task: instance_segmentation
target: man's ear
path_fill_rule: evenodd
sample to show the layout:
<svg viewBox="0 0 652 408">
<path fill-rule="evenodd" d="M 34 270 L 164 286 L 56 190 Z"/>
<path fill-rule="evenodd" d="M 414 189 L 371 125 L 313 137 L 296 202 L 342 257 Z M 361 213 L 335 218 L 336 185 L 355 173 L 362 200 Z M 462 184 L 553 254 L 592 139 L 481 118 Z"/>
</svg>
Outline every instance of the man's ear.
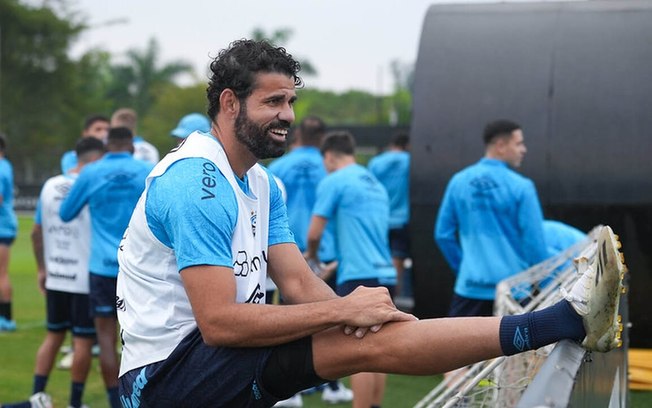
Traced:
<svg viewBox="0 0 652 408">
<path fill-rule="evenodd" d="M 228 116 L 236 117 L 239 112 L 240 108 L 239 104 L 240 102 L 238 98 L 232 90 L 227 88 L 222 91 L 219 98 L 220 102 L 220 113 L 224 113 Z"/>
</svg>

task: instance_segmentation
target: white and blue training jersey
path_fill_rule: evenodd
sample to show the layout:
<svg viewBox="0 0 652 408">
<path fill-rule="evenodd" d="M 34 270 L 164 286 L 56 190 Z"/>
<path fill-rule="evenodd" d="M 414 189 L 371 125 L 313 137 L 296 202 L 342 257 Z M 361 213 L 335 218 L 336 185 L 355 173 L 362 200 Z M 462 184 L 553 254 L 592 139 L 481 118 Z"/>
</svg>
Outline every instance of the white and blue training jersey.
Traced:
<svg viewBox="0 0 652 408">
<path fill-rule="evenodd" d="M 59 215 L 61 203 L 69 192 L 77 175 L 70 174 L 54 176 L 45 182 L 40 193 L 35 215 L 35 224 L 41 226 L 43 238 L 43 253 L 46 272 L 46 278 L 45 287 L 50 290 L 72 293 L 89 294 L 89 262 L 91 237 L 90 228 L 90 215 L 88 206 L 84 207 L 74 219 L 67 223 L 63 222 Z"/>
<path fill-rule="evenodd" d="M 137 204 L 118 255 L 120 267 L 117 284 L 117 311 L 122 331 L 123 348 L 120 375 L 133 369 L 167 359 L 180 342 L 197 326 L 180 274 L 184 268 L 201 265 L 224 266 L 232 269 L 236 282 L 236 303 L 265 303 L 268 246 L 294 242 L 280 190 L 270 174 L 260 164 L 249 169 L 243 181 L 234 175 L 221 144 L 210 134 L 195 132 L 158 164 L 147 179 L 145 192 Z"/>
</svg>

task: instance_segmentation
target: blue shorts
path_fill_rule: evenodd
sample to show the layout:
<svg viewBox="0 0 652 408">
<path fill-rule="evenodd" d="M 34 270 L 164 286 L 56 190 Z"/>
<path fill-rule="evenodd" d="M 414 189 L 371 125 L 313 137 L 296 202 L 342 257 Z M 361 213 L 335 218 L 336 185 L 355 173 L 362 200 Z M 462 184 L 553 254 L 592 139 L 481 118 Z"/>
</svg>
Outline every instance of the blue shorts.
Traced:
<svg viewBox="0 0 652 408">
<path fill-rule="evenodd" d="M 11 246 L 15 240 L 15 237 L 2 237 L 4 238 L 0 238 L 0 245 Z"/>
<path fill-rule="evenodd" d="M 90 275 L 90 312 L 92 317 L 117 317 L 116 302 L 116 292 L 117 278 L 98 275 L 91 272 Z"/>
<path fill-rule="evenodd" d="M 394 228 L 389 230 L 389 243 L 392 257 L 404 259 L 410 257 L 410 238 L 408 224 L 398 228 Z"/>
<path fill-rule="evenodd" d="M 493 312 L 494 300 L 484 300 L 467 298 L 453 293 L 449 311 L 449 317 L 459 317 L 482 316 L 492 316 Z"/>
<path fill-rule="evenodd" d="M 205 344 L 198 329 L 194 329 L 177 347 L 167 359 L 162 361 L 129 371 L 119 378 L 120 398 L 123 407 L 154 407 L 158 408 L 197 407 L 272 407 L 278 400 L 286 399 L 300 391 L 327 382 L 315 375 L 312 363 L 312 346 L 310 337 L 274 347 L 246 348 L 212 347 Z M 271 389 L 279 395 L 272 395 Z"/>
<path fill-rule="evenodd" d="M 53 332 L 63 332 L 67 330 L 71 330 L 73 336 L 80 337 L 95 337 L 95 329 L 92 317 L 90 316 L 89 303 L 89 295 L 64 292 L 52 290 L 46 290 L 47 320 L 47 330 Z"/>
<path fill-rule="evenodd" d="M 396 285 L 389 285 L 382 282 L 378 279 L 362 279 L 360 280 L 354 280 L 346 281 L 341 284 L 337 285 L 336 294 L 343 297 L 349 294 L 355 290 L 358 286 L 373 287 L 384 287 L 388 289 L 392 298 L 395 286 Z"/>
</svg>

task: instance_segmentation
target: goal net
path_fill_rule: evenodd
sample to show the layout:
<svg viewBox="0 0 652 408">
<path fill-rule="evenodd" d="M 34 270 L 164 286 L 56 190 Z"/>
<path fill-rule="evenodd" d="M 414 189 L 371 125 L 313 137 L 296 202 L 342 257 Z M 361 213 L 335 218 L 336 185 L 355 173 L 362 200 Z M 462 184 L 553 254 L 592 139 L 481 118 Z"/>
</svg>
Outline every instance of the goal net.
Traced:
<svg viewBox="0 0 652 408">
<path fill-rule="evenodd" d="M 480 362 L 457 371 L 456 375 L 449 375 L 421 400 L 416 404 L 414 408 L 465 407 L 515 407 L 526 389 L 554 347 L 550 345 L 539 349 L 512 356 Z M 589 232 L 587 238 L 555 256 L 516 275 L 502 281 L 497 285 L 494 312 L 497 316 L 520 314 L 547 307 L 561 299 L 561 288 L 569 290 L 578 277 L 575 268 L 573 260 L 580 256 L 586 257 L 591 262 L 595 256 L 597 247 L 596 240 L 600 227 L 596 227 Z"/>
</svg>

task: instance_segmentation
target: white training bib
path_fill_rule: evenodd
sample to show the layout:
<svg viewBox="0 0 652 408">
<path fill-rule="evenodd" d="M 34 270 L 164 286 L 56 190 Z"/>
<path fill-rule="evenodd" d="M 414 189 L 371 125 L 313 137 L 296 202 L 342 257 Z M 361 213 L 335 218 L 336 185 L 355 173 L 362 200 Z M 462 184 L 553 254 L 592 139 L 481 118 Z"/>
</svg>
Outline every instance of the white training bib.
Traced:
<svg viewBox="0 0 652 408">
<path fill-rule="evenodd" d="M 65 292 L 85 294 L 89 293 L 89 264 L 91 232 L 89 206 L 84 207 L 77 217 L 65 224 L 59 217 L 59 210 L 62 202 L 70 190 L 75 179 L 70 176 L 60 175 L 48 179 L 44 185 L 40 194 L 41 216 L 41 224 L 43 235 L 43 247 L 46 272 L 46 281 L 45 285 L 47 289 Z"/>
<path fill-rule="evenodd" d="M 270 189 L 267 173 L 257 164 L 247 172 L 251 197 L 244 193 L 238 185 L 225 153 L 219 142 L 211 136 L 195 132 L 188 137 L 181 146 L 164 157 L 148 176 L 145 189 L 135 209 L 118 252 L 120 268 L 117 283 L 117 309 L 123 343 L 123 348 L 120 375 L 132 369 L 166 359 L 174 349 L 197 325 L 179 273 L 174 250 L 162 244 L 148 227 L 145 212 L 147 193 L 153 179 L 164 174 L 173 163 L 186 158 L 204 158 L 208 160 L 198 177 L 205 177 L 208 184 L 216 177 L 225 177 L 234 191 L 238 207 L 237 219 L 232 240 L 233 271 L 237 287 L 236 302 L 241 303 L 264 303 L 267 262 L 268 231 L 269 227 Z M 184 181 L 179 180 L 181 189 Z"/>
</svg>

